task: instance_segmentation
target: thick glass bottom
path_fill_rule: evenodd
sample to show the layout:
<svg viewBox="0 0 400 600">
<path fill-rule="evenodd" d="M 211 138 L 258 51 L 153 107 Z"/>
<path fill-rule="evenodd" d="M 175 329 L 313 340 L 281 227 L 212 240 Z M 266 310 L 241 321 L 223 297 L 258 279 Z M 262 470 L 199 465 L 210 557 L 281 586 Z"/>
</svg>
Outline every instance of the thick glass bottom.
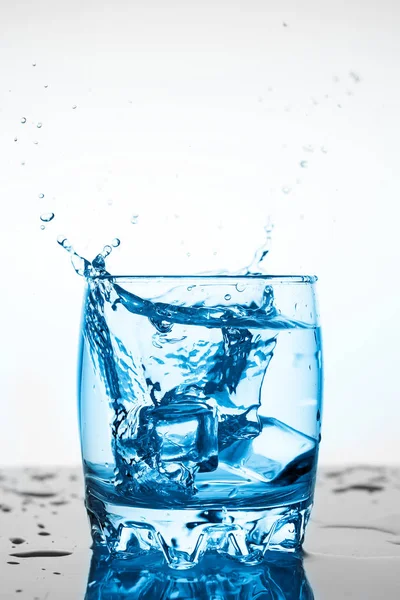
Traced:
<svg viewBox="0 0 400 600">
<path fill-rule="evenodd" d="M 170 568 L 181 570 L 194 567 L 206 553 L 215 552 L 247 565 L 255 565 L 261 563 L 267 550 L 293 552 L 301 548 L 313 501 L 309 499 L 283 506 L 235 509 L 220 507 L 201 509 L 160 509 L 126 506 L 99 499 L 88 491 L 86 499 L 86 504 L 90 520 L 94 547 L 105 546 L 110 553 L 122 558 L 135 558 L 145 554 L 160 553 Z"/>
</svg>

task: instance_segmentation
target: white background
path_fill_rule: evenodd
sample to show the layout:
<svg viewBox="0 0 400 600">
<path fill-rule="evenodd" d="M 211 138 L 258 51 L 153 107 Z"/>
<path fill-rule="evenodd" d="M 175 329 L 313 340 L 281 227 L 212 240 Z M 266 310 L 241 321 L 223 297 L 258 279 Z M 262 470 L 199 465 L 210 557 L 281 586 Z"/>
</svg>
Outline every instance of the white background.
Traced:
<svg viewBox="0 0 400 600">
<path fill-rule="evenodd" d="M 151 0 L 2 2 L 0 6 L 0 134 L 1 362 L 0 464 L 71 464 L 79 462 L 75 373 L 83 281 L 72 270 L 67 254 L 55 243 L 58 233 L 68 235 L 77 250 L 91 257 L 117 235 L 122 245 L 111 257 L 109 268 L 114 273 L 194 272 L 211 268 L 235 268 L 248 264 L 264 237 L 263 227 L 270 214 L 274 223 L 273 245 L 267 267 L 271 273 L 317 273 L 325 352 L 325 406 L 321 461 L 325 463 L 371 462 L 378 463 L 400 462 L 399 334 L 399 221 L 400 5 L 392 0 L 340 1 L 315 0 L 291 1 Z M 41 231 L 40 214 L 50 210 L 57 216 Z M 129 223 L 133 214 L 140 214 L 137 225 Z"/>
</svg>

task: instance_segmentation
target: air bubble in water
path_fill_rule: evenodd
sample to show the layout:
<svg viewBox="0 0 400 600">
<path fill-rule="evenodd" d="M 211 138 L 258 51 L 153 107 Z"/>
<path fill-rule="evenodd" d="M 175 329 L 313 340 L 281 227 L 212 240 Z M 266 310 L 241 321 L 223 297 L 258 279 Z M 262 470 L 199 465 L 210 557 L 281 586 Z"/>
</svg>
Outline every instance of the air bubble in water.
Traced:
<svg viewBox="0 0 400 600">
<path fill-rule="evenodd" d="M 131 223 L 133 224 L 137 224 L 139 216 L 140 215 L 133 215 L 131 218 Z"/>
<path fill-rule="evenodd" d="M 308 161 L 304 160 L 303 159 L 300 163 L 300 167 L 303 168 L 307 168 L 308 166 Z"/>
<path fill-rule="evenodd" d="M 37 123 L 37 128 L 41 128 L 42 127 L 42 123 L 40 122 Z"/>
<path fill-rule="evenodd" d="M 121 243 L 119 238 L 114 238 L 111 243 L 112 246 L 116 248 L 117 247 L 121 244 L 119 243 Z"/>
<path fill-rule="evenodd" d="M 46 213 L 43 213 L 40 217 L 40 219 L 44 222 L 48 222 L 52 221 L 55 215 L 54 213 L 50 212 Z"/>
<path fill-rule="evenodd" d="M 41 193 L 37 196 L 41 199 L 44 198 L 44 194 L 42 193 Z"/>
<path fill-rule="evenodd" d="M 231 295 L 229 294 L 227 294 L 224 296 L 225 300 L 229 301 L 231 299 Z"/>
<path fill-rule="evenodd" d="M 236 287 L 235 285 L 237 291 L 239 292 L 243 292 L 245 289 L 245 285 L 240 283 L 238 283 L 237 285 L 236 283 Z"/>
<path fill-rule="evenodd" d="M 21 123 L 24 124 L 26 123 L 26 118 L 24 117 L 21 118 Z"/>
</svg>

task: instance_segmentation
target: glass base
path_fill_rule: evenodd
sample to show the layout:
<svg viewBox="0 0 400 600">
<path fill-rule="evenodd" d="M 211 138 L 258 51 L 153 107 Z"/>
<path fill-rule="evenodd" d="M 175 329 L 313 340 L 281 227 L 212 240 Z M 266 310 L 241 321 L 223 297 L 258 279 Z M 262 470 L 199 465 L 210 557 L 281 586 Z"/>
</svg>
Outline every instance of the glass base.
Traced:
<svg viewBox="0 0 400 600">
<path fill-rule="evenodd" d="M 124 506 L 102 501 L 89 493 L 86 500 L 86 504 L 90 520 L 94 547 L 105 546 L 111 554 L 115 554 L 120 558 L 133 558 L 150 553 L 161 553 L 169 567 L 180 570 L 193 568 L 206 553 L 215 552 L 247 565 L 253 565 L 261 563 L 265 554 L 268 550 L 294 552 L 301 548 L 312 505 L 311 499 L 286 506 L 269 508 L 232 509 L 223 507 L 199 509 L 158 509 Z"/>
</svg>

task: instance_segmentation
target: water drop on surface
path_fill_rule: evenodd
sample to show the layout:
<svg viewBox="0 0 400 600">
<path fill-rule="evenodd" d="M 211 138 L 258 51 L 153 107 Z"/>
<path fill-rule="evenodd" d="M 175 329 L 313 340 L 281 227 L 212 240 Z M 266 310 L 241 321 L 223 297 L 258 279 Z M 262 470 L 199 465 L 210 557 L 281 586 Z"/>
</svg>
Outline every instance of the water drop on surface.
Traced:
<svg viewBox="0 0 400 600">
<path fill-rule="evenodd" d="M 226 294 L 224 297 L 226 301 L 227 299 L 227 301 L 231 300 L 231 296 L 230 294 Z"/>
<path fill-rule="evenodd" d="M 121 242 L 120 242 L 119 238 L 114 238 L 111 243 L 112 246 L 116 248 L 117 247 L 119 246 Z"/>
<path fill-rule="evenodd" d="M 37 124 L 37 128 L 41 128 L 42 127 L 42 123 L 40 122 L 38 123 Z"/>
<path fill-rule="evenodd" d="M 308 161 L 304 160 L 303 159 L 300 163 L 300 167 L 303 168 L 307 168 L 308 166 Z"/>
<path fill-rule="evenodd" d="M 21 118 L 21 123 L 24 124 L 26 123 L 26 118 L 24 117 Z"/>
<path fill-rule="evenodd" d="M 43 213 L 40 217 L 40 219 L 44 222 L 48 222 L 52 221 L 55 215 L 54 213 L 50 212 L 46 213 Z"/>
<path fill-rule="evenodd" d="M 131 223 L 133 224 L 137 224 L 139 216 L 140 215 L 133 215 L 131 218 Z"/>
</svg>

